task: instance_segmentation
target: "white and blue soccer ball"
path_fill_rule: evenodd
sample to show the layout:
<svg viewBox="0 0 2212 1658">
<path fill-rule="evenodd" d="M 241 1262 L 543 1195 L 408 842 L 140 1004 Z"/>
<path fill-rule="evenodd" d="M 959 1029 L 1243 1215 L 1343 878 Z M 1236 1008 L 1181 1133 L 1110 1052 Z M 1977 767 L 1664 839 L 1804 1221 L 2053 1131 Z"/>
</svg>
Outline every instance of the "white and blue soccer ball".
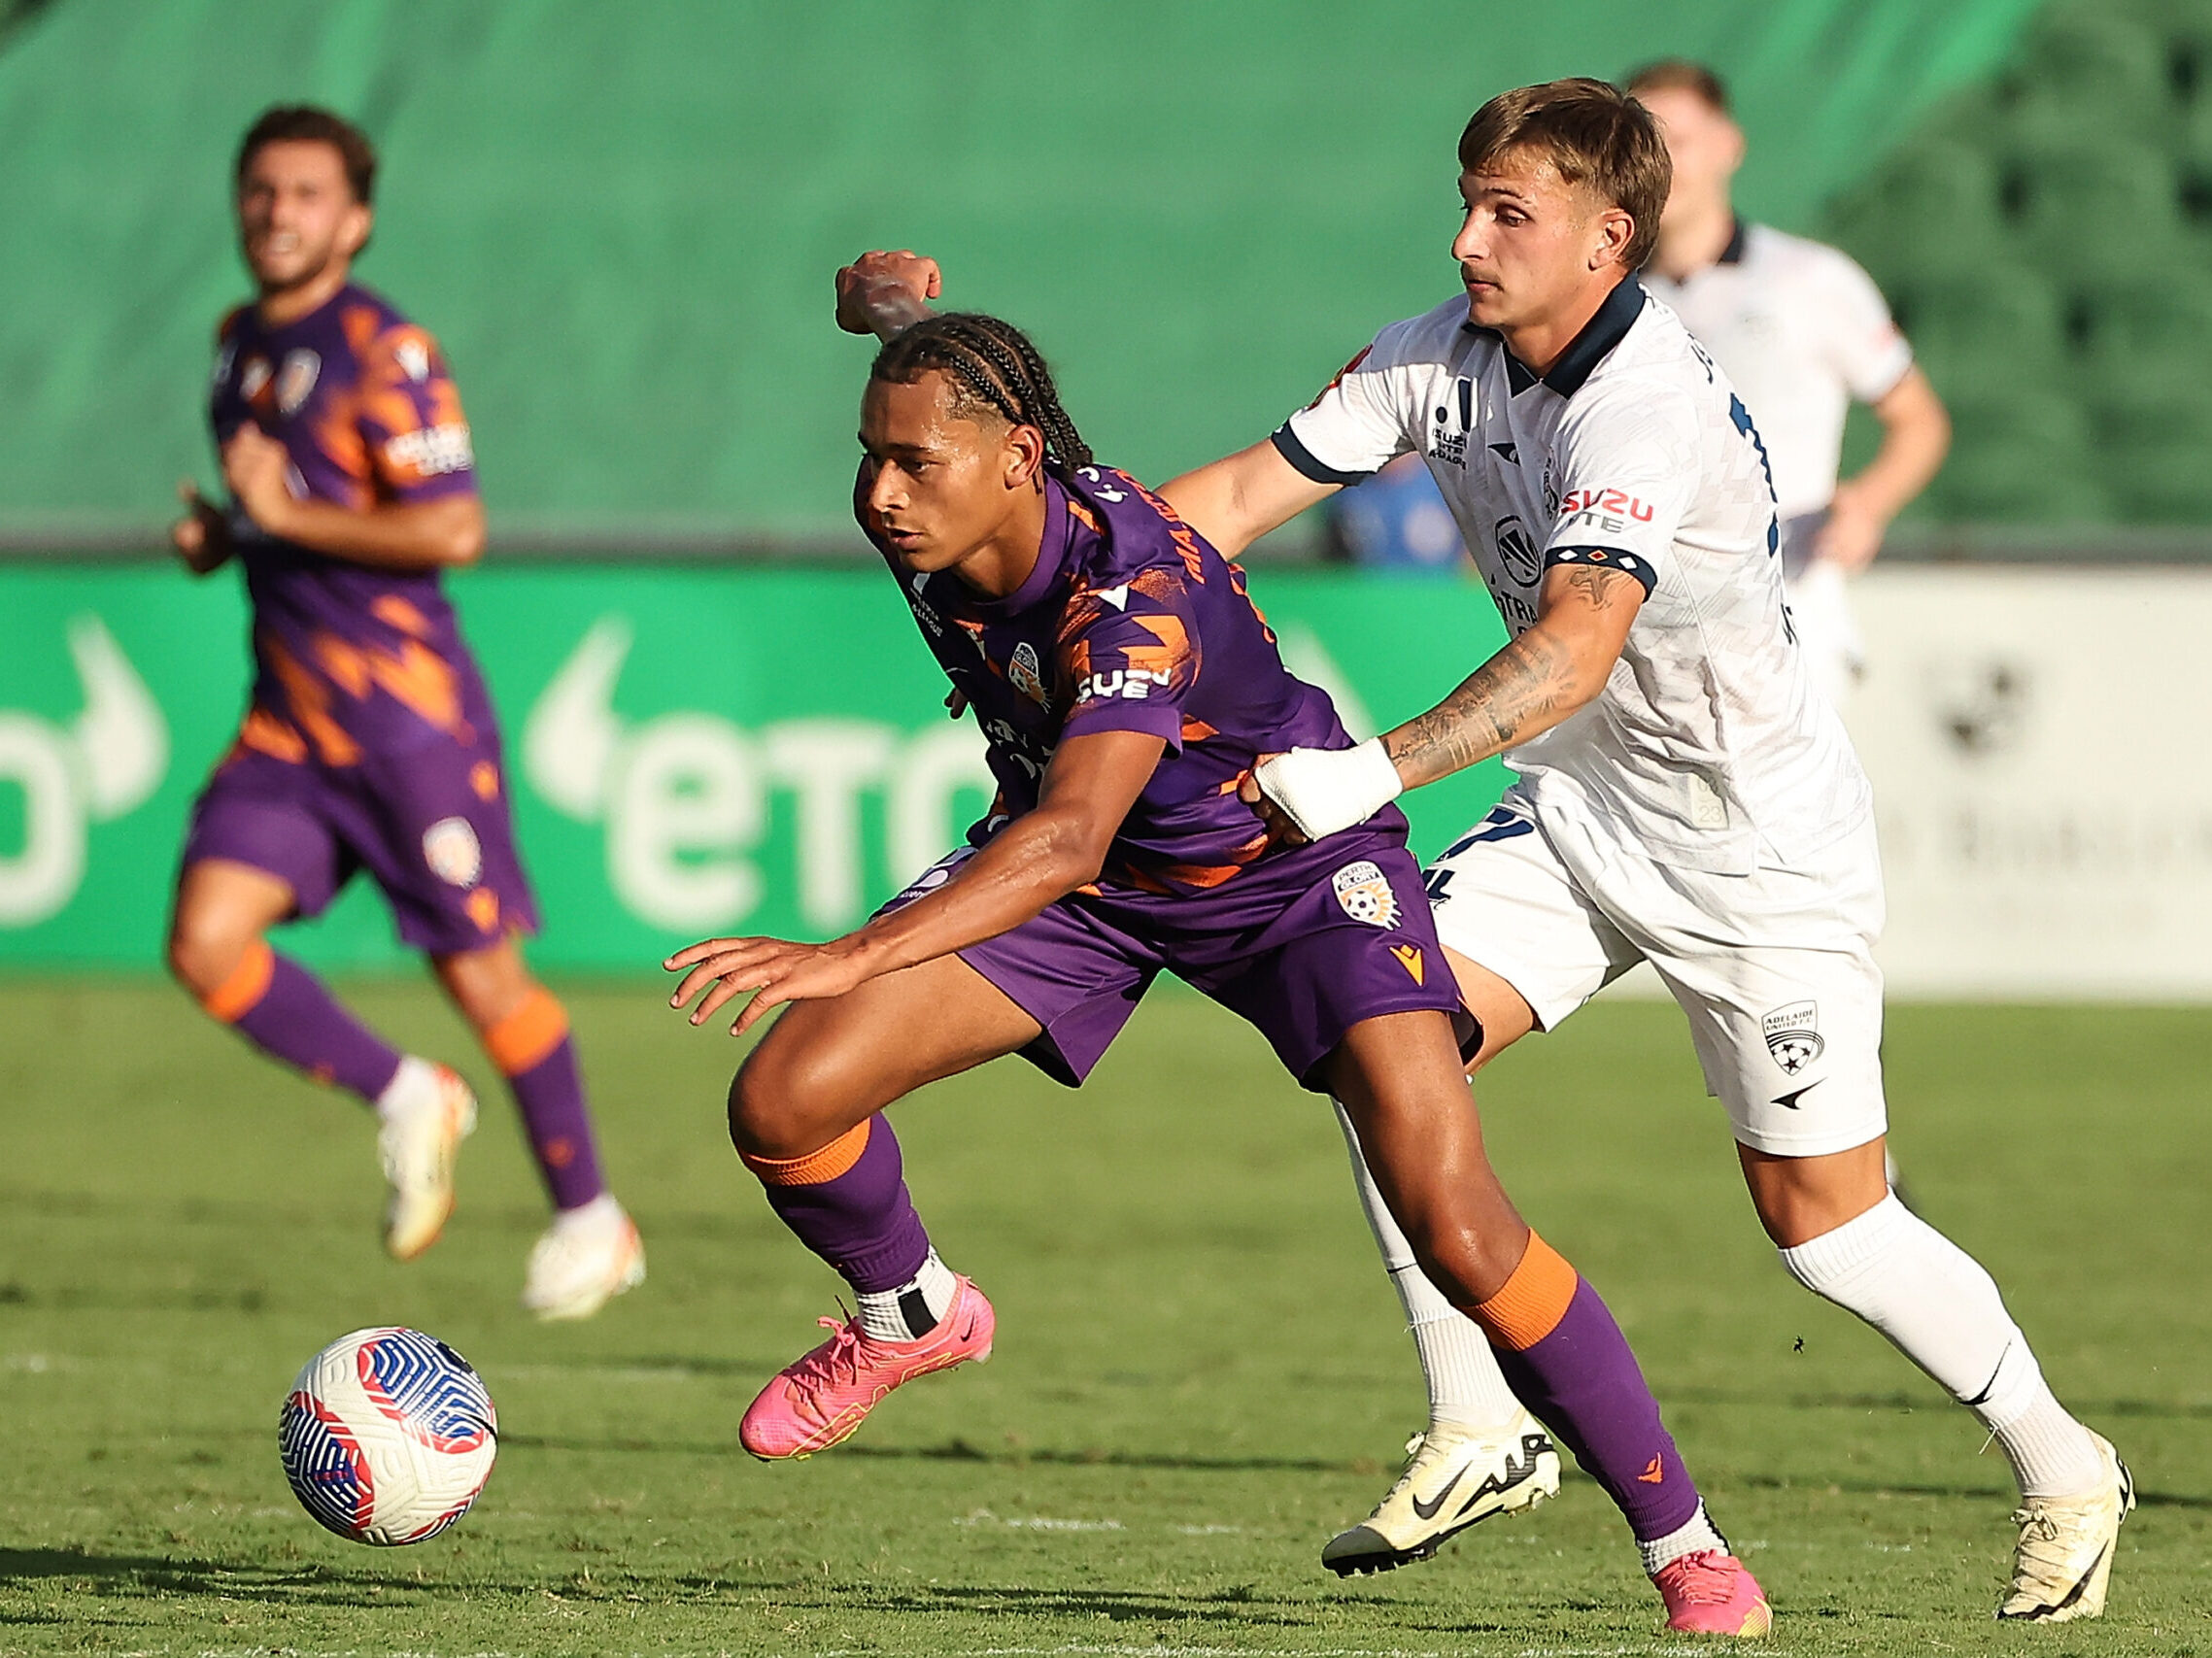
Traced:
<svg viewBox="0 0 2212 1658">
<path fill-rule="evenodd" d="M 292 1384 L 280 1419 L 280 1455 L 292 1490 L 312 1517 L 341 1538 L 373 1545 L 414 1544 L 439 1534 L 465 1513 L 487 1483 L 496 1452 L 497 1421 L 493 1404 L 478 1373 L 447 1344 L 415 1329 L 387 1327 L 359 1330 L 338 1338 L 308 1362 Z"/>
</svg>

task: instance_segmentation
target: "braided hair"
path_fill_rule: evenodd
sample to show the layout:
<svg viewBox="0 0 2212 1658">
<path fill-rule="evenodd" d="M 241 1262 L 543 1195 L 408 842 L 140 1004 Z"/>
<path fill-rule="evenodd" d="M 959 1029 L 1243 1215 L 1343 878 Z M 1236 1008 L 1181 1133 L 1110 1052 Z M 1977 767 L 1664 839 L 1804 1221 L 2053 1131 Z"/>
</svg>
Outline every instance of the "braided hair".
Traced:
<svg viewBox="0 0 2212 1658">
<path fill-rule="evenodd" d="M 1094 455 L 1062 406 L 1051 375 L 1040 354 L 1022 331 L 1005 321 L 981 313 L 940 313 L 909 327 L 883 346 L 872 364 L 871 379 L 908 386 L 930 369 L 943 372 L 952 389 L 954 412 L 965 416 L 988 408 L 1012 425 L 1033 425 L 1043 435 L 1047 457 L 1066 470 L 1092 465 Z"/>
</svg>

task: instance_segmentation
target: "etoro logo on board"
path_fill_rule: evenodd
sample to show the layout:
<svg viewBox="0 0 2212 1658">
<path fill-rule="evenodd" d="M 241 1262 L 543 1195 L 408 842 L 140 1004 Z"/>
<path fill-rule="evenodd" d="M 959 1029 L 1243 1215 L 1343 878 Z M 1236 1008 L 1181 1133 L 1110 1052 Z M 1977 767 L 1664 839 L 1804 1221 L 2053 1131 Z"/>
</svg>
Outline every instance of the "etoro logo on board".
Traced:
<svg viewBox="0 0 2212 1658">
<path fill-rule="evenodd" d="M 613 696 L 634 638 L 629 619 L 607 614 L 591 626 L 532 706 L 522 732 L 523 772 L 537 794 L 568 818 L 603 826 L 606 879 L 623 907 L 650 926 L 678 931 L 733 926 L 755 912 L 769 894 L 768 848 L 773 795 L 789 795 L 796 833 L 788 883 L 800 922 L 821 932 L 849 929 L 868 914 L 868 870 L 878 860 L 902 882 L 933 863 L 960 840 L 973 812 L 995 792 L 980 734 L 970 721 L 933 725 L 915 732 L 882 720 L 804 715 L 746 727 L 716 712 L 681 708 L 632 722 L 616 712 Z M 869 795 L 881 802 L 880 816 L 863 803 Z"/>
<path fill-rule="evenodd" d="M 67 644 L 83 693 L 83 710 L 72 719 L 56 722 L 23 710 L 0 708 L 0 789 L 20 792 L 21 840 L 13 848 L 0 844 L 0 929 L 29 928 L 59 913 L 76 895 L 85 873 L 88 825 L 124 816 L 148 800 L 166 774 L 169 753 L 167 725 L 152 694 L 98 616 L 84 613 L 67 624 Z"/>
</svg>

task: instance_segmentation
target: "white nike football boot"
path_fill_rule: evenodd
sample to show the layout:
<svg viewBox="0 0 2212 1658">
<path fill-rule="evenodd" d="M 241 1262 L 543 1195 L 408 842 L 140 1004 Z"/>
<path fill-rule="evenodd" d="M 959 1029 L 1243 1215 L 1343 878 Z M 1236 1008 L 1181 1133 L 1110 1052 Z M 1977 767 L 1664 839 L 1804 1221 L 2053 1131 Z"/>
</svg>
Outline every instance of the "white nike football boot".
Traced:
<svg viewBox="0 0 2212 1658">
<path fill-rule="evenodd" d="M 532 1247 L 527 1266 L 522 1306 L 543 1321 L 578 1320 L 592 1316 L 613 1298 L 642 1283 L 647 1271 L 638 1229 L 610 1193 L 558 1217 Z"/>
<path fill-rule="evenodd" d="M 2108 1440 L 2093 1434 L 2108 1478 L 2091 1493 L 2067 1499 L 2025 1499 L 2010 1519 L 2020 1527 L 2012 1580 L 1995 1615 L 2001 1619 L 2057 1623 L 2100 1617 L 2103 1612 L 2120 1525 L 2136 1504 L 2132 1476 Z"/>
<path fill-rule="evenodd" d="M 380 1108 L 379 1150 L 389 1194 L 385 1222 L 385 1245 L 395 1260 L 410 1261 L 434 1244 L 455 1206 L 454 1168 L 460 1141 L 474 1131 L 478 1102 L 464 1079 L 446 1066 L 411 1060 L 404 1063 L 425 1066 L 423 1086 L 409 1089 L 407 1097 Z"/>
<path fill-rule="evenodd" d="M 1426 1560 L 1455 1534 L 1495 1515 L 1520 1511 L 1557 1494 L 1561 1475 L 1557 1451 L 1540 1424 L 1523 1410 L 1513 1424 L 1480 1432 L 1438 1424 L 1408 1441 L 1409 1460 L 1404 1472 L 1365 1522 L 1334 1537 L 1322 1551 L 1322 1565 L 1341 1576 L 1377 1573 Z"/>
</svg>

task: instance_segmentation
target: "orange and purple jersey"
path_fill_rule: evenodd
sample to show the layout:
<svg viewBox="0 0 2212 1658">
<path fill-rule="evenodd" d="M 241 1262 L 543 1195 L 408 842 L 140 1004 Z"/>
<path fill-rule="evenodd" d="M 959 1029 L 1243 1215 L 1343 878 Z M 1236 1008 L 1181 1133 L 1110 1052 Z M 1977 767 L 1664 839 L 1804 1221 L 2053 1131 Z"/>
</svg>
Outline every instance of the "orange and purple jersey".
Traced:
<svg viewBox="0 0 2212 1658">
<path fill-rule="evenodd" d="M 1342 748 L 1350 744 L 1326 693 L 1294 677 L 1281 662 L 1275 636 L 1247 595 L 1243 571 L 1223 558 L 1162 501 L 1120 470 L 1088 467 L 1048 477 L 1045 526 L 1039 561 L 1019 591 L 999 601 L 978 596 L 952 572 L 906 573 L 880 542 L 928 643 L 983 729 L 1001 799 L 969 837 L 980 845 L 1005 818 L 1034 808 L 1042 773 L 1059 742 L 1092 732 L 1134 729 L 1163 738 L 1167 751 L 1111 845 L 1100 883 L 1138 893 L 1177 897 L 1218 890 L 1251 867 L 1297 860 L 1289 849 L 1272 850 L 1256 812 L 1236 794 L 1259 755 L 1299 747 Z M 1404 840 L 1405 819 L 1391 807 L 1365 826 Z M 864 468 L 855 510 L 872 540 Z"/>
<path fill-rule="evenodd" d="M 237 511 L 231 522 L 254 611 L 255 689 L 241 743 L 275 758 L 345 767 L 369 753 L 411 748 L 441 737 L 467 744 L 491 729 L 491 706 L 435 571 L 380 570 L 275 540 Z M 471 438 L 452 377 L 433 338 L 366 288 L 349 285 L 317 311 L 282 327 L 267 327 L 252 305 L 235 310 L 221 325 L 209 414 L 219 446 L 250 421 L 286 446 L 292 493 L 357 510 L 475 492 Z"/>
</svg>

